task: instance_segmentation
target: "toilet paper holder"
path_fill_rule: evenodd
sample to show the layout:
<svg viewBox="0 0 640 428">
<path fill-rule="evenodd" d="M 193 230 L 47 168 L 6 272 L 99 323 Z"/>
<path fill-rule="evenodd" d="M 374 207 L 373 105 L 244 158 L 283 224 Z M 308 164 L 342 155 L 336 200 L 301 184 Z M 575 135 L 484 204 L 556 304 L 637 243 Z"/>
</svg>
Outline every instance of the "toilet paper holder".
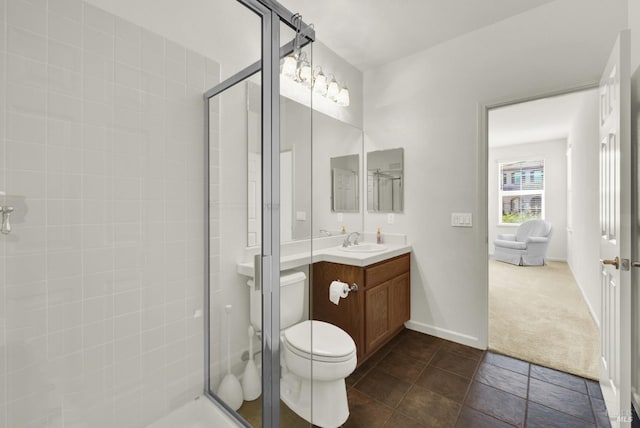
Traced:
<svg viewBox="0 0 640 428">
<path fill-rule="evenodd" d="M 348 291 L 350 292 L 354 292 L 358 291 L 359 288 L 357 284 L 356 283 L 352 283 L 352 284 L 348 286 Z M 342 282 L 338 279 L 337 280 L 338 282 Z"/>
</svg>

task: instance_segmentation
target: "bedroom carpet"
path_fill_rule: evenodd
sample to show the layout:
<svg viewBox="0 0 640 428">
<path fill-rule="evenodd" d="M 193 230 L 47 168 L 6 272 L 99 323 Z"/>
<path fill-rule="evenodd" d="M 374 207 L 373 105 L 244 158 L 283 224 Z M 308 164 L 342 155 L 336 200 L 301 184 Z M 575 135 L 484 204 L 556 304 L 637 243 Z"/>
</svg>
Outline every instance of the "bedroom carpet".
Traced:
<svg viewBox="0 0 640 428">
<path fill-rule="evenodd" d="M 490 259 L 489 264 L 489 349 L 495 352 L 592 379 L 599 379 L 599 331 L 566 262 L 549 261 L 546 266 L 515 266 Z"/>
</svg>

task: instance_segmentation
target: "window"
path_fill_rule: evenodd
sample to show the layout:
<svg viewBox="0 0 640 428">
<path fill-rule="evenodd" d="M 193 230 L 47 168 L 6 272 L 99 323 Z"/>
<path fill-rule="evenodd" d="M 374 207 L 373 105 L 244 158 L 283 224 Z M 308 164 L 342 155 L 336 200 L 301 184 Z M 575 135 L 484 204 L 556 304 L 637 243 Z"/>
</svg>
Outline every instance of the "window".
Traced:
<svg viewBox="0 0 640 428">
<path fill-rule="evenodd" d="M 519 224 L 528 220 L 544 218 L 544 160 L 533 160 L 531 161 L 518 161 L 499 164 L 500 182 L 499 196 L 500 210 L 499 224 Z"/>
</svg>

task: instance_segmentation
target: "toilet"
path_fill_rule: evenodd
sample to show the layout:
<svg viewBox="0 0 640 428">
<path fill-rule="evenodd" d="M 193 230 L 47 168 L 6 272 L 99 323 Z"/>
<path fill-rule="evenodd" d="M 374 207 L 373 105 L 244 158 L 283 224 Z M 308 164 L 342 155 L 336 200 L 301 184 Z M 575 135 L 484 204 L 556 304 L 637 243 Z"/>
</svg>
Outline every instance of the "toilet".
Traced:
<svg viewBox="0 0 640 428">
<path fill-rule="evenodd" d="M 280 280 L 281 290 L 281 363 L 282 367 L 281 388 L 281 400 L 292 410 L 307 421 L 317 426 L 325 428 L 335 428 L 345 423 L 349 415 L 345 378 L 355 370 L 357 361 L 355 344 L 352 338 L 343 330 L 332 324 L 315 320 L 302 320 L 303 314 L 304 294 L 306 274 L 295 271 L 282 271 Z M 261 332 L 261 291 L 255 289 L 254 283 L 251 279 L 248 283 L 250 290 L 250 312 L 251 322 L 256 331 Z"/>
</svg>

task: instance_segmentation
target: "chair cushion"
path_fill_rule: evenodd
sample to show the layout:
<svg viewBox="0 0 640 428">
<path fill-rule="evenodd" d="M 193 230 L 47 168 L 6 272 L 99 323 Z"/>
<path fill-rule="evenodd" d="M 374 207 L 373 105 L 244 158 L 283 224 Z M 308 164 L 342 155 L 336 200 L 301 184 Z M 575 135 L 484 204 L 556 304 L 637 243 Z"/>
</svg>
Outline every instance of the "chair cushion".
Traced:
<svg viewBox="0 0 640 428">
<path fill-rule="evenodd" d="M 545 237 L 549 234 L 551 227 L 550 223 L 543 220 L 531 220 L 521 224 L 518 228 L 516 232 L 516 240 L 522 242 L 526 241 L 528 237 L 534 236 L 539 237 Z"/>
<path fill-rule="evenodd" d="M 495 246 L 498 247 L 508 248 L 513 249 L 520 250 L 524 250 L 528 247 L 526 242 L 521 242 L 505 240 L 499 240 L 499 239 L 494 241 Z"/>
</svg>

